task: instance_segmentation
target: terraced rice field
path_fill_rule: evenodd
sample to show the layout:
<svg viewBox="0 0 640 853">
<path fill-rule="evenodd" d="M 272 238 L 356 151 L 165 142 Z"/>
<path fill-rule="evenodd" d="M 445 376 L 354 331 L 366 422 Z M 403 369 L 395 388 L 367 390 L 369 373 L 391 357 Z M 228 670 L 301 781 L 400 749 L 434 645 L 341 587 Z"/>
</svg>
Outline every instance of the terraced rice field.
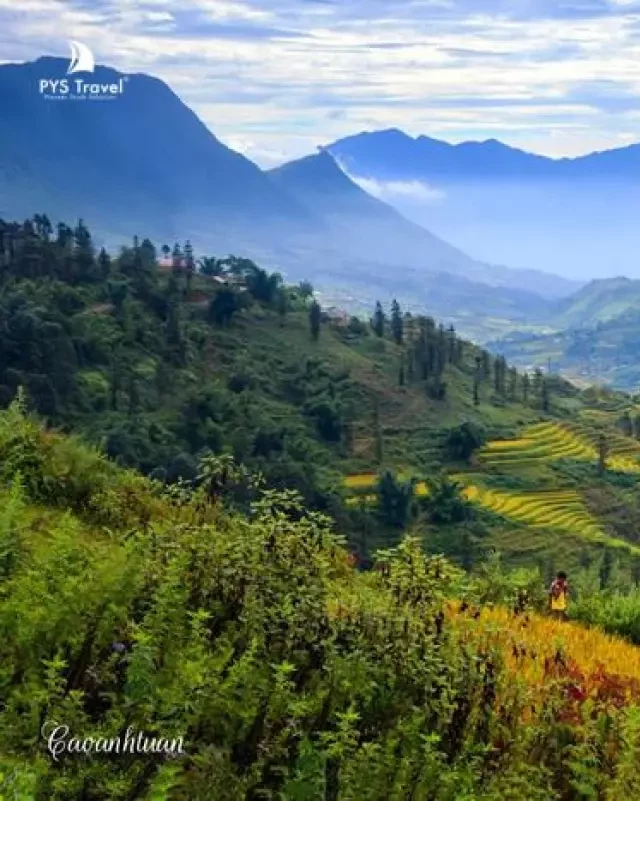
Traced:
<svg viewBox="0 0 640 853">
<path fill-rule="evenodd" d="M 561 459 L 569 459 L 595 463 L 598 459 L 597 443 L 598 439 L 598 431 L 588 427 L 580 428 L 570 427 L 560 422 L 550 421 L 534 425 L 528 428 L 516 439 L 488 442 L 477 457 L 481 463 L 493 466 L 521 466 L 542 464 Z M 612 432 L 607 432 L 607 443 L 610 451 L 606 466 L 611 470 L 626 473 L 640 475 L 640 443 Z"/>
<path fill-rule="evenodd" d="M 597 461 L 597 454 L 595 448 L 589 441 L 578 436 L 562 424 L 555 422 L 545 422 L 528 427 L 518 438 L 504 441 L 494 441 L 487 443 L 478 456 L 480 462 L 493 465 L 521 465 L 532 464 L 564 458 L 569 458 L 587 461 Z"/>
<path fill-rule="evenodd" d="M 607 464 L 611 470 L 640 475 L 640 443 L 634 439 L 623 435 L 615 431 L 605 431 L 607 443 L 610 455 Z M 590 441 L 594 447 L 597 446 L 600 431 L 596 429 L 587 427 L 576 427 L 575 432 L 586 441 Z"/>
<path fill-rule="evenodd" d="M 624 548 L 640 554 L 640 549 L 628 542 L 608 536 L 600 527 L 598 522 L 586 509 L 579 494 L 573 490 L 540 491 L 528 493 L 522 493 L 494 490 L 471 485 L 464 491 L 468 499 L 495 513 L 512 521 L 543 529 L 548 528 L 586 540 L 616 548 Z"/>
<path fill-rule="evenodd" d="M 599 523 L 588 511 L 578 493 L 572 490 L 540 490 L 529 492 L 516 492 L 492 489 L 459 475 L 452 477 L 463 486 L 467 499 L 498 515 L 518 524 L 523 524 L 541 531 L 550 530 L 614 548 L 623 548 L 640 555 L 640 547 L 626 541 L 608 536 Z M 594 463 L 598 461 L 597 447 L 599 432 L 597 428 L 586 426 L 573 427 L 558 421 L 546 421 L 526 428 L 516 439 L 488 442 L 477 458 L 484 465 L 518 469 L 528 465 L 541 465 L 561 459 L 571 459 Z M 611 470 L 640 476 L 640 443 L 612 431 L 606 433 L 609 452 L 607 467 Z M 345 479 L 345 486 L 356 495 L 348 500 L 352 505 L 363 499 L 368 503 L 376 502 L 375 490 L 378 478 L 376 472 L 350 476 Z M 422 496 L 428 494 L 427 483 L 417 483 L 416 494 Z"/>
<path fill-rule="evenodd" d="M 516 492 L 491 489 L 481 485 L 466 483 L 461 476 L 458 480 L 464 487 L 464 494 L 467 499 L 492 512 L 515 523 L 525 525 L 542 531 L 551 530 L 590 542 L 627 550 L 640 556 L 640 547 L 624 540 L 609 536 L 600 526 L 597 519 L 590 514 L 578 493 L 573 490 L 542 490 L 534 492 Z M 376 502 L 376 494 L 362 492 L 360 496 L 348 499 L 348 504 L 355 505 L 363 499 L 368 505 Z M 417 483 L 416 494 L 426 496 L 428 487 L 426 483 Z M 369 487 L 373 491 L 377 480 L 376 475 L 367 475 Z M 362 474 L 357 480 L 361 490 L 364 486 Z M 344 481 L 347 486 L 355 481 L 352 476 Z"/>
</svg>

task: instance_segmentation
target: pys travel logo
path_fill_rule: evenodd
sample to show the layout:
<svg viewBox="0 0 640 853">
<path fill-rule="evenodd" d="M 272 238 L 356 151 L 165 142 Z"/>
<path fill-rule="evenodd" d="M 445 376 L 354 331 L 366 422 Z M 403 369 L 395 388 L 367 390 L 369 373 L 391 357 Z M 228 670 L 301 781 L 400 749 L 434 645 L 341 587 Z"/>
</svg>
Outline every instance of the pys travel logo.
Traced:
<svg viewBox="0 0 640 853">
<path fill-rule="evenodd" d="M 70 40 L 71 58 L 65 77 L 61 78 L 40 78 L 38 82 L 39 94 L 47 100 L 60 101 L 108 101 L 117 99 L 125 93 L 125 88 L 129 78 L 125 76 L 118 76 L 115 80 L 108 82 L 87 81 L 84 76 L 77 76 L 88 74 L 92 76 L 95 72 L 95 59 L 92 50 L 82 42 Z"/>
</svg>

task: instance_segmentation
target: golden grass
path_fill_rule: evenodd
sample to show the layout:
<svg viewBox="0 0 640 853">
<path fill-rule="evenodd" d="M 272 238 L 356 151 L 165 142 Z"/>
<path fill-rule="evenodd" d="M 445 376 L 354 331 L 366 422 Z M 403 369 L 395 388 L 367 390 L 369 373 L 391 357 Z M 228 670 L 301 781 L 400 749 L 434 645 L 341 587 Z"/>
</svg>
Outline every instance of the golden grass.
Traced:
<svg viewBox="0 0 640 853">
<path fill-rule="evenodd" d="M 531 684 L 541 684 L 548 676 L 549 662 L 559 658 L 569 664 L 575 664 L 586 677 L 594 677 L 604 672 L 611 676 L 637 681 L 640 688 L 640 648 L 618 638 L 610 636 L 596 628 L 588 628 L 573 622 L 560 622 L 535 613 L 516 616 L 504 607 L 484 608 L 478 617 L 474 619 L 459 612 L 459 606 L 452 607 L 454 621 L 464 625 L 465 630 L 486 633 L 488 640 L 499 644 L 503 651 L 507 665 L 519 671 Z"/>
</svg>

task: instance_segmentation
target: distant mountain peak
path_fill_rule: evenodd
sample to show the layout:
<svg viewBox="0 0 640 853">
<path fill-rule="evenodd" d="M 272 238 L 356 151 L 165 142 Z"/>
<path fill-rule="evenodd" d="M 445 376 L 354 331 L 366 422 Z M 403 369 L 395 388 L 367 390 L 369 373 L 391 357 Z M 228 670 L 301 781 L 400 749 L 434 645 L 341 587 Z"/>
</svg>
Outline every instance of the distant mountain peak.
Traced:
<svg viewBox="0 0 640 853">
<path fill-rule="evenodd" d="M 38 211 L 72 221 L 82 215 L 98 234 L 113 235 L 118 241 L 131 233 L 146 234 L 156 239 L 196 239 L 203 234 L 218 245 L 217 251 L 247 251 L 253 243 L 269 243 L 271 229 L 286 222 L 292 231 L 301 222 L 312 228 L 316 219 L 279 190 L 255 164 L 223 144 L 163 80 L 144 74 L 126 74 L 102 64 L 85 77 L 97 82 L 111 81 L 116 74 L 127 78 L 122 94 L 110 101 L 73 99 L 47 100 L 40 95 L 36 81 L 41 77 L 66 77 L 70 58 L 43 56 L 33 62 L 0 64 L 0 216 L 4 218 L 24 217 Z"/>
<path fill-rule="evenodd" d="M 364 192 L 352 182 L 339 166 L 334 156 L 325 148 L 319 147 L 318 153 L 306 156 L 270 170 L 267 174 L 277 181 L 285 177 L 287 181 L 294 182 L 325 191 L 340 189 L 349 191 Z"/>
<path fill-rule="evenodd" d="M 325 147 L 334 153 L 344 153 L 353 146 L 362 145 L 381 145 L 380 150 L 390 142 L 400 142 L 416 150 L 427 147 L 439 149 L 450 152 L 452 156 L 457 152 L 468 150 L 492 150 L 496 152 L 505 152 L 516 153 L 524 158 L 555 164 L 579 163 L 590 159 L 623 156 L 640 152 L 640 142 L 621 147 L 601 150 L 573 157 L 552 157 L 536 153 L 510 144 L 493 137 L 482 140 L 463 140 L 456 143 L 423 134 L 414 136 L 395 127 L 381 130 L 367 131 L 342 138 Z"/>
</svg>

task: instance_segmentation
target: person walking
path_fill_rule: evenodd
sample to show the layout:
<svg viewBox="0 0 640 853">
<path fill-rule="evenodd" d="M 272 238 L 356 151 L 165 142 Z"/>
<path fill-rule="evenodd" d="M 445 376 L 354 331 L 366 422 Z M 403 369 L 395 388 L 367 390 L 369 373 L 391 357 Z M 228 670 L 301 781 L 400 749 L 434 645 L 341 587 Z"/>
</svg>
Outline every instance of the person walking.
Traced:
<svg viewBox="0 0 640 853">
<path fill-rule="evenodd" d="M 566 572 L 559 571 L 549 590 L 549 607 L 553 616 L 563 621 L 567 619 L 568 596 L 569 592 Z"/>
</svg>

